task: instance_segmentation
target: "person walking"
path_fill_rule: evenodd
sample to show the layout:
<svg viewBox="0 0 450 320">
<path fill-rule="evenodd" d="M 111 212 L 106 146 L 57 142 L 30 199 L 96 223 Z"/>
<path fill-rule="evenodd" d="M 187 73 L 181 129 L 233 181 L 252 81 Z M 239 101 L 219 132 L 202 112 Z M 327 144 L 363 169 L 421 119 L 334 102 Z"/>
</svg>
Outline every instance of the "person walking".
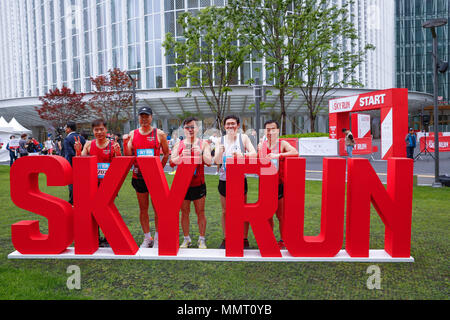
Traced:
<svg viewBox="0 0 450 320">
<path fill-rule="evenodd" d="M 27 151 L 28 145 L 27 138 L 27 134 L 23 134 L 22 133 L 21 138 L 19 141 L 19 146 L 18 150 L 20 157 L 27 156 L 28 156 L 28 149 Z"/>
<path fill-rule="evenodd" d="M 414 150 L 416 146 L 417 137 L 413 129 L 414 128 L 409 128 L 409 133 L 405 136 L 406 148 L 407 158 L 413 159 L 414 157 Z"/>
<path fill-rule="evenodd" d="M 163 156 L 161 163 L 164 169 L 169 157 L 169 148 L 165 132 L 152 126 L 153 117 L 151 108 L 147 107 L 141 107 L 138 111 L 140 128 L 132 131 L 128 135 L 124 135 L 124 152 L 126 156 L 153 156 L 160 157 L 160 148 L 162 148 Z M 140 213 L 140 221 L 142 229 L 144 233 L 144 239 L 140 247 L 145 248 L 151 247 L 158 248 L 158 217 L 155 211 L 155 237 L 152 238 L 150 230 L 148 208 L 149 210 L 149 193 L 144 179 L 137 163 L 135 163 L 133 170 L 132 185 L 136 192 Z M 153 209 L 154 207 L 152 202 Z"/>
<path fill-rule="evenodd" d="M 351 158 L 352 157 L 352 153 L 355 143 L 354 138 L 350 130 L 349 130 L 345 128 L 341 130 L 345 135 L 345 141 L 346 149 L 348 156 L 349 157 Z"/>
<path fill-rule="evenodd" d="M 11 137 L 10 135 L 10 140 L 7 144 L 6 148 L 9 152 L 10 158 L 10 165 L 11 167 L 16 159 L 17 161 L 17 146 L 10 146 L 11 140 L 15 139 L 15 137 L 13 134 Z"/>
<path fill-rule="evenodd" d="M 85 138 L 76 132 L 76 122 L 68 121 L 64 129 L 67 135 L 63 142 L 64 154 L 65 159 L 69 162 L 72 167 L 72 159 L 76 154 L 74 146 L 75 146 L 76 140 L 80 142 L 83 147 L 85 143 Z M 69 195 L 69 203 L 73 205 L 73 184 L 68 185 Z"/>
<path fill-rule="evenodd" d="M 198 242 L 198 248 L 203 249 L 207 249 L 205 236 L 206 226 L 205 208 L 206 188 L 204 173 L 204 165 L 211 166 L 211 156 L 210 147 L 208 142 L 197 137 L 199 129 L 197 122 L 199 121 L 194 117 L 188 117 L 183 122 L 184 134 L 186 138 L 176 143 L 172 151 L 172 161 L 176 166 L 183 162 L 183 157 L 194 157 L 194 163 L 198 164 L 195 171 L 181 208 L 181 223 L 184 236 L 183 242 L 179 248 L 188 248 L 191 244 L 191 239 L 189 233 L 189 227 L 190 223 L 189 218 L 191 201 L 193 202 L 197 216 L 197 220 L 200 234 Z"/>
</svg>

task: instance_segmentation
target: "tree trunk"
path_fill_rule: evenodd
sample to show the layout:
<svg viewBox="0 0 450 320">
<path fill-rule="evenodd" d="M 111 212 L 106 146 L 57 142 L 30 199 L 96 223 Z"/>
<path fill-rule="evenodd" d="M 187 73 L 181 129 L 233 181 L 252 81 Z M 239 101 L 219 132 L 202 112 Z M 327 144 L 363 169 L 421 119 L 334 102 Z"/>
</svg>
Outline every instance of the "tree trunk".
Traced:
<svg viewBox="0 0 450 320">
<path fill-rule="evenodd" d="M 281 134 L 279 135 L 285 135 L 286 133 L 286 119 L 285 100 L 285 91 L 284 87 L 281 87 L 280 90 L 280 100 L 281 118 Z"/>
<path fill-rule="evenodd" d="M 309 115 L 310 119 L 310 129 L 311 131 L 309 132 L 315 132 L 315 123 L 316 115 L 312 112 L 311 111 Z"/>
</svg>

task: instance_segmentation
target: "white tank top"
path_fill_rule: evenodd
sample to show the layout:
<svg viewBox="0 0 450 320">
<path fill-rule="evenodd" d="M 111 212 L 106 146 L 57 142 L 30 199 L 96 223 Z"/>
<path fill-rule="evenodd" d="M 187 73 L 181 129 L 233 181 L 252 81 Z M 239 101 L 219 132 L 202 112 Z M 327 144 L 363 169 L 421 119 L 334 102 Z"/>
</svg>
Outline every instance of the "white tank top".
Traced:
<svg viewBox="0 0 450 320">
<path fill-rule="evenodd" d="M 224 146 L 225 150 L 222 156 L 222 165 L 219 172 L 219 180 L 226 181 L 226 159 L 233 156 L 233 153 L 238 152 L 242 154 L 244 154 L 245 149 L 243 145 L 241 134 L 237 134 L 235 141 L 231 143 L 228 140 L 228 135 L 223 136 L 221 142 Z"/>
</svg>

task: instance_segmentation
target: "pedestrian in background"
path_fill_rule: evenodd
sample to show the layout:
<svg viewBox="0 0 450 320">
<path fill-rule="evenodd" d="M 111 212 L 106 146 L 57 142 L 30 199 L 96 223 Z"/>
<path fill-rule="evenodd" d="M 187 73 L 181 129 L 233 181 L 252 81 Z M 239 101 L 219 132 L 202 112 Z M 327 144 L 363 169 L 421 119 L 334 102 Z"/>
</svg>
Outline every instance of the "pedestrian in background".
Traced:
<svg viewBox="0 0 450 320">
<path fill-rule="evenodd" d="M 345 140 L 346 150 L 349 157 L 352 157 L 352 153 L 355 143 L 354 138 L 350 130 L 349 130 L 345 128 L 341 130 L 345 135 Z"/>
<path fill-rule="evenodd" d="M 416 146 L 416 142 L 417 138 L 413 128 L 409 128 L 409 133 L 405 136 L 406 148 L 407 158 L 413 159 L 414 154 L 414 150 Z"/>
<path fill-rule="evenodd" d="M 72 167 L 72 159 L 76 154 L 74 147 L 76 140 L 80 142 L 83 147 L 85 143 L 85 138 L 76 132 L 76 126 L 75 122 L 69 121 L 64 128 L 67 135 L 63 142 L 64 154 L 65 159 L 69 162 Z M 73 205 L 73 184 L 68 185 L 69 193 L 69 203 Z"/>
<path fill-rule="evenodd" d="M 12 166 L 12 165 L 17 158 L 17 148 L 19 147 L 11 147 L 9 141 L 6 147 L 6 148 L 9 152 L 10 158 L 10 166 Z M 15 138 L 15 136 L 13 134 L 11 137 L 10 135 L 10 140 L 16 139 Z"/>
</svg>

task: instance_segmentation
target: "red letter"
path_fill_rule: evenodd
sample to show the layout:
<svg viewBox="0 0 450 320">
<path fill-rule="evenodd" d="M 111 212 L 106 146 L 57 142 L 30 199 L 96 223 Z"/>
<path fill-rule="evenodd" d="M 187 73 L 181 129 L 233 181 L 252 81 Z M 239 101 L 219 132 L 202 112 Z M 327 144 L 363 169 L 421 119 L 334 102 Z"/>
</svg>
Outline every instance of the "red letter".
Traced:
<svg viewBox="0 0 450 320">
<path fill-rule="evenodd" d="M 287 158 L 285 162 L 285 174 L 284 179 L 285 183 L 284 196 L 285 200 L 284 215 L 284 232 L 283 236 L 287 249 L 292 256 L 297 257 L 332 257 L 336 255 L 342 247 L 343 239 L 345 198 L 345 159 L 323 158 L 323 167 L 322 203 L 321 222 L 321 230 L 318 236 L 303 236 L 304 224 L 305 168 L 305 158 Z"/>
<path fill-rule="evenodd" d="M 73 241 L 73 214 L 72 207 L 68 202 L 50 195 L 43 193 L 39 190 L 39 183 L 38 179 L 39 173 L 44 173 L 47 177 L 47 186 L 65 186 L 72 183 L 72 169 L 69 164 L 64 158 L 57 156 L 44 156 L 34 157 L 31 156 L 18 159 L 11 168 L 10 177 L 11 199 L 18 207 L 45 217 L 48 219 L 48 235 L 39 233 L 39 221 L 23 221 L 13 224 L 11 228 L 13 246 L 22 254 L 58 254 L 63 252 Z"/>
<path fill-rule="evenodd" d="M 179 249 L 179 215 L 182 203 L 185 197 L 195 170 L 196 166 L 193 161 L 185 161 L 179 165 L 170 190 L 159 158 L 150 156 L 137 157 L 138 166 L 141 170 L 152 200 L 158 219 L 158 234 L 159 238 L 158 255 L 165 255 L 176 256 Z"/>
<path fill-rule="evenodd" d="M 389 158 L 388 163 L 388 170 L 387 191 L 384 187 L 367 159 L 348 159 L 347 211 L 346 236 L 346 250 L 351 257 L 369 257 L 370 210 L 370 203 L 372 202 L 385 226 L 385 251 L 393 257 L 410 257 L 411 223 L 412 208 L 413 164 L 412 159 L 398 158 Z"/>
<path fill-rule="evenodd" d="M 262 257 L 281 257 L 281 253 L 279 249 L 272 229 L 270 226 L 268 219 L 273 216 L 276 211 L 278 202 L 278 175 L 276 169 L 268 171 L 268 167 L 273 166 L 271 162 L 267 160 L 264 164 L 259 161 L 256 164 L 252 163 L 256 159 L 239 159 L 237 164 L 234 163 L 234 158 L 227 159 L 226 221 L 226 256 L 230 256 L 243 257 L 244 222 L 249 222 L 251 226 Z M 257 203 L 253 204 L 246 204 L 244 194 L 244 175 L 247 174 L 259 174 L 259 199 Z M 264 170 L 267 174 L 262 174 Z"/>
<path fill-rule="evenodd" d="M 107 240 L 115 254 L 120 255 L 134 255 L 139 249 L 114 203 L 114 201 L 134 161 L 134 157 L 115 157 L 112 162 L 99 188 L 97 186 L 97 158 L 92 157 L 74 157 L 73 161 L 74 173 L 74 201 L 75 215 L 74 219 L 75 223 L 75 254 L 91 254 L 98 250 L 98 224 L 104 233 Z"/>
</svg>

